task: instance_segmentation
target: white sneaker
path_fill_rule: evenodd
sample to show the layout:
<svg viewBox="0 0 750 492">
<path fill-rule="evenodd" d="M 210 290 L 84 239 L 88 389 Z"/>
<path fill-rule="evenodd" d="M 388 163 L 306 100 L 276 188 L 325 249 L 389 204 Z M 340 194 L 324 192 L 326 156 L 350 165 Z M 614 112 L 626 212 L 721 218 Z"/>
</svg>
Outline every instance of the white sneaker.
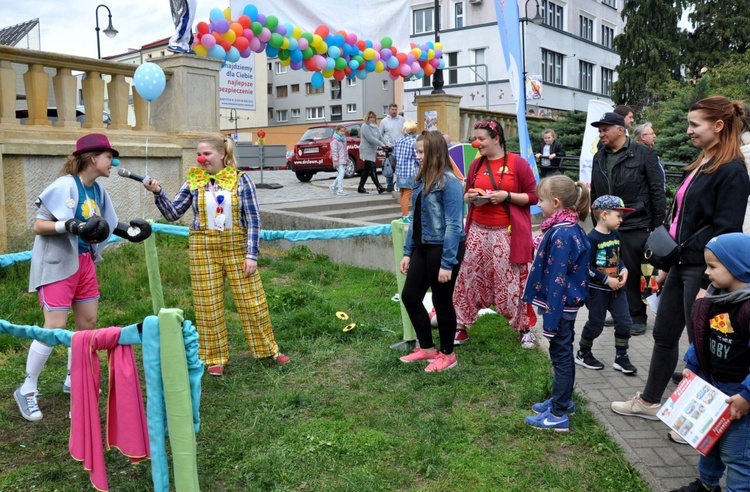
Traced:
<svg viewBox="0 0 750 492">
<path fill-rule="evenodd" d="M 626 401 L 615 401 L 611 403 L 611 410 L 620 415 L 639 417 L 648 420 L 658 421 L 657 413 L 660 410 L 661 404 L 650 404 L 643 401 L 639 391 L 635 396 Z"/>
<path fill-rule="evenodd" d="M 330 192 L 333 194 L 337 193 L 336 192 L 335 188 L 333 184 L 332 183 L 329 187 Z"/>
<path fill-rule="evenodd" d="M 527 349 L 532 349 L 536 346 L 537 340 L 534 334 L 529 331 L 524 334 L 521 338 L 521 344 L 522 348 Z"/>
<path fill-rule="evenodd" d="M 344 190 L 341 190 L 334 193 L 338 196 L 347 196 L 348 194 L 349 193 L 342 191 Z"/>
</svg>

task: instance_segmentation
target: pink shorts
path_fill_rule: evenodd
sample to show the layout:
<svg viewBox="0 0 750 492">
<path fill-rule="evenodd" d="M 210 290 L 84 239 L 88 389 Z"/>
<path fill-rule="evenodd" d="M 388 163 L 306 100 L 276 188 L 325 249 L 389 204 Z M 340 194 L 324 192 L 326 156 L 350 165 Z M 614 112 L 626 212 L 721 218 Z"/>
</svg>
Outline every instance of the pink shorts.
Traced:
<svg viewBox="0 0 750 492">
<path fill-rule="evenodd" d="M 40 305 L 50 311 L 62 310 L 66 311 L 70 309 L 73 303 L 78 303 L 94 301 L 99 299 L 100 295 L 95 267 L 90 253 L 78 254 L 79 267 L 77 271 L 68 278 L 39 287 L 38 292 Z"/>
</svg>

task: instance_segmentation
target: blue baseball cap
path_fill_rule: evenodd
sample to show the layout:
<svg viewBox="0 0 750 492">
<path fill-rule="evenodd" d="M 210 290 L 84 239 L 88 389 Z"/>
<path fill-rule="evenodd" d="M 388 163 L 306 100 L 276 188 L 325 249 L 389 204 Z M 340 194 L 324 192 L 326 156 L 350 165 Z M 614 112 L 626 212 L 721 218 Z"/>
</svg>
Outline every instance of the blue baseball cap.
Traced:
<svg viewBox="0 0 750 492">
<path fill-rule="evenodd" d="M 636 210 L 629 207 L 625 207 L 622 199 L 616 196 L 612 195 L 604 195 L 597 198 L 594 202 L 592 206 L 592 210 L 613 210 L 620 211 L 626 213 L 633 212 Z"/>
</svg>

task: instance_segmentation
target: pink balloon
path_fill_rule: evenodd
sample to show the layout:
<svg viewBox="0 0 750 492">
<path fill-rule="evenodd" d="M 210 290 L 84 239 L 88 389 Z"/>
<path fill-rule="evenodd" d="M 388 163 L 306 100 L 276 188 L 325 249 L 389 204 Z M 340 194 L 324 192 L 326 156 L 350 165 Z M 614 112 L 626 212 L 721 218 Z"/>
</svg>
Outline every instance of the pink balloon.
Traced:
<svg viewBox="0 0 750 492">
<path fill-rule="evenodd" d="M 267 42 L 270 40 L 271 36 L 271 32 L 268 28 L 264 27 L 261 32 L 261 33 L 256 36 L 258 37 L 260 41 Z"/>
<path fill-rule="evenodd" d="M 201 37 L 201 44 L 208 49 L 210 49 L 216 45 L 216 40 L 214 36 L 212 35 L 206 35 Z"/>
<path fill-rule="evenodd" d="M 414 74 L 418 73 L 421 68 L 418 62 L 417 63 L 416 61 L 411 64 L 411 73 Z"/>
<path fill-rule="evenodd" d="M 325 58 L 321 55 L 314 55 L 314 59 L 316 64 L 317 69 L 322 71 L 322 70 L 326 68 L 327 63 Z"/>
<path fill-rule="evenodd" d="M 436 68 L 439 66 L 440 62 L 440 60 L 436 58 L 434 58 L 428 61 L 429 64 Z"/>
<path fill-rule="evenodd" d="M 353 45 L 356 43 L 358 39 L 356 34 L 352 33 L 348 33 L 346 37 L 346 43 L 352 45 Z"/>
<path fill-rule="evenodd" d="M 406 77 L 412 73 L 411 71 L 411 67 L 407 64 L 404 64 L 400 65 L 399 70 L 402 76 Z"/>
<path fill-rule="evenodd" d="M 308 48 L 309 47 L 309 43 L 307 39 L 305 38 L 300 37 L 298 40 L 298 49 L 300 50 L 304 50 Z"/>
<path fill-rule="evenodd" d="M 260 40 L 256 37 L 254 37 L 254 38 L 250 40 L 249 49 L 251 49 L 253 52 L 258 53 L 262 51 L 261 46 L 262 44 Z"/>
<path fill-rule="evenodd" d="M 380 41 L 373 41 L 373 45 L 372 48 L 379 52 L 382 48 Z"/>
<path fill-rule="evenodd" d="M 243 32 L 242 36 L 249 40 L 250 42 L 255 36 L 251 29 L 244 29 Z"/>
</svg>

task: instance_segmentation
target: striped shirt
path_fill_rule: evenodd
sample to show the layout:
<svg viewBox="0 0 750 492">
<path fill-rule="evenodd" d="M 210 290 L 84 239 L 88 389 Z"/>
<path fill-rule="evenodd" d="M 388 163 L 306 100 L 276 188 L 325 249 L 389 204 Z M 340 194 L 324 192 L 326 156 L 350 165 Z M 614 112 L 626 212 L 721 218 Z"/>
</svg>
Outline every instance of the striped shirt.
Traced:
<svg viewBox="0 0 750 492">
<path fill-rule="evenodd" d="M 395 143 L 394 148 L 394 154 L 396 158 L 396 175 L 397 179 L 415 178 L 419 165 L 416 156 L 416 137 L 411 134 L 406 134 Z"/>
<path fill-rule="evenodd" d="M 258 246 L 261 228 L 259 207 L 257 201 L 254 183 L 246 173 L 239 173 L 237 188 L 241 226 L 247 229 L 248 237 L 246 259 L 258 260 L 259 252 Z M 198 189 L 191 191 L 187 181 L 185 181 L 172 202 L 162 189 L 155 197 L 155 204 L 166 219 L 171 222 L 178 220 L 191 207 L 194 215 L 190 230 L 200 230 L 198 206 Z M 218 185 L 216 189 L 223 189 Z"/>
</svg>

